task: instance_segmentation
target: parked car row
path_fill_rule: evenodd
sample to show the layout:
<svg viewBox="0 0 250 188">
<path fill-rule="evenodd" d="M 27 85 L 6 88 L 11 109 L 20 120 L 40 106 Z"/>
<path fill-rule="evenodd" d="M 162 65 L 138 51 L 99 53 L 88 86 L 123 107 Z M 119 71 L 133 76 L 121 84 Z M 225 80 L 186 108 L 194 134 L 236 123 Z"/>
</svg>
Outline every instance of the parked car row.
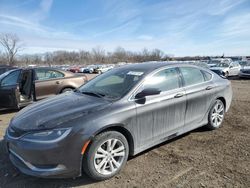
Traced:
<svg viewBox="0 0 250 188">
<path fill-rule="evenodd" d="M 240 63 L 239 61 L 233 61 L 229 58 L 217 58 L 215 59 L 211 59 L 208 63 L 209 68 L 214 72 L 220 75 L 222 75 L 226 77 L 233 76 L 240 76 L 244 68 Z"/>
<path fill-rule="evenodd" d="M 38 100 L 61 93 L 75 89 L 87 82 L 87 77 L 84 75 L 79 75 L 66 71 L 58 70 L 60 69 L 50 68 L 41 67 L 39 68 L 15 69 L 6 72 L 0 75 L 0 108 L 19 108 L 28 105 L 34 101 Z"/>
<path fill-rule="evenodd" d="M 88 73 L 93 74 L 91 73 L 101 74 L 109 70 L 110 70 L 116 66 L 113 64 L 94 64 L 96 65 L 78 66 L 80 65 L 76 66 L 64 66 L 66 65 L 60 66 L 55 66 L 55 67 L 60 69 L 69 71 L 75 73 Z"/>
</svg>

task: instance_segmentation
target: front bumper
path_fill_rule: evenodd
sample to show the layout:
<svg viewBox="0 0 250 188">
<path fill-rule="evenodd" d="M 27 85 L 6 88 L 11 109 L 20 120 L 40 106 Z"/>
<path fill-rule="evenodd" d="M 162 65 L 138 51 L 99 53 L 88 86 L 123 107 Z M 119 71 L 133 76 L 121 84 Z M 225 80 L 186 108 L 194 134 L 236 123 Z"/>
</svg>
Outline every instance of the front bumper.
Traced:
<svg viewBox="0 0 250 188">
<path fill-rule="evenodd" d="M 82 147 L 86 141 L 89 137 L 85 135 L 70 134 L 64 139 L 58 142 L 50 143 L 37 143 L 25 141 L 19 138 L 15 140 L 6 134 L 5 139 L 7 142 L 7 147 L 9 152 L 9 156 L 11 161 L 19 170 L 25 174 L 38 177 L 57 178 L 68 178 L 81 176 L 82 168 L 82 158 L 81 151 Z"/>
</svg>

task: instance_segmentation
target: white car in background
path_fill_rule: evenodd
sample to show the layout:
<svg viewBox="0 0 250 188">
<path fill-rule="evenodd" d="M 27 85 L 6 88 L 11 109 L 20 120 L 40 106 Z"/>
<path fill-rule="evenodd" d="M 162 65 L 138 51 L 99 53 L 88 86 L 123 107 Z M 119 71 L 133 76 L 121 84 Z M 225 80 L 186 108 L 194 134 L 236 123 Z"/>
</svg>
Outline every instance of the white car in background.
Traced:
<svg viewBox="0 0 250 188">
<path fill-rule="evenodd" d="M 231 60 L 233 59 L 227 58 L 212 58 L 208 63 L 209 68 L 214 72 L 220 75 L 222 75 L 226 77 L 231 76 L 237 76 L 239 74 L 241 67 L 241 66 L 238 62 L 234 61 Z"/>
<path fill-rule="evenodd" d="M 90 74 L 94 73 L 94 69 L 98 66 L 96 65 L 88 65 L 90 66 L 80 68 L 80 72 L 83 73 L 90 73 Z"/>
</svg>

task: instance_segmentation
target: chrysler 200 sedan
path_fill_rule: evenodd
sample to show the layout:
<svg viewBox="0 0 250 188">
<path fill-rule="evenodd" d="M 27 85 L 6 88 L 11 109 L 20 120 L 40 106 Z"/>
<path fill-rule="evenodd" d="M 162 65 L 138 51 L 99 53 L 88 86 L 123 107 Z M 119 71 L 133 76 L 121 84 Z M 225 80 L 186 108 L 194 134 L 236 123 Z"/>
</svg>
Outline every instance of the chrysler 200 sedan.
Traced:
<svg viewBox="0 0 250 188">
<path fill-rule="evenodd" d="M 128 158 L 158 144 L 199 127 L 204 126 L 210 129 L 218 129 L 222 124 L 225 113 L 229 108 L 232 97 L 231 83 L 209 70 L 186 64 L 168 63 L 160 62 L 158 63 L 150 63 L 132 64 L 111 70 L 95 78 L 75 91 L 62 94 L 36 103 L 21 110 L 11 121 L 5 136 L 10 158 L 13 164 L 23 173 L 40 177 L 74 177 L 81 176 L 83 172 L 97 180 L 104 180 L 117 174 L 124 166 Z"/>
</svg>

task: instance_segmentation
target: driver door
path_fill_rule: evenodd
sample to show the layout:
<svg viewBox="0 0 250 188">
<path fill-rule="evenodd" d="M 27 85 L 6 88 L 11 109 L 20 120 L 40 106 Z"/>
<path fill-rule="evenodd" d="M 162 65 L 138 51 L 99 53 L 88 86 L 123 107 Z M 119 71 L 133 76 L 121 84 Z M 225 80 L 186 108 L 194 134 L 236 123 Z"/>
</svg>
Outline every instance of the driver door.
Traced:
<svg viewBox="0 0 250 188">
<path fill-rule="evenodd" d="M 19 81 L 20 74 L 21 70 L 15 70 L 2 79 L 0 83 L 0 108 L 17 108 L 18 106 L 19 87 L 18 81 Z"/>
</svg>

